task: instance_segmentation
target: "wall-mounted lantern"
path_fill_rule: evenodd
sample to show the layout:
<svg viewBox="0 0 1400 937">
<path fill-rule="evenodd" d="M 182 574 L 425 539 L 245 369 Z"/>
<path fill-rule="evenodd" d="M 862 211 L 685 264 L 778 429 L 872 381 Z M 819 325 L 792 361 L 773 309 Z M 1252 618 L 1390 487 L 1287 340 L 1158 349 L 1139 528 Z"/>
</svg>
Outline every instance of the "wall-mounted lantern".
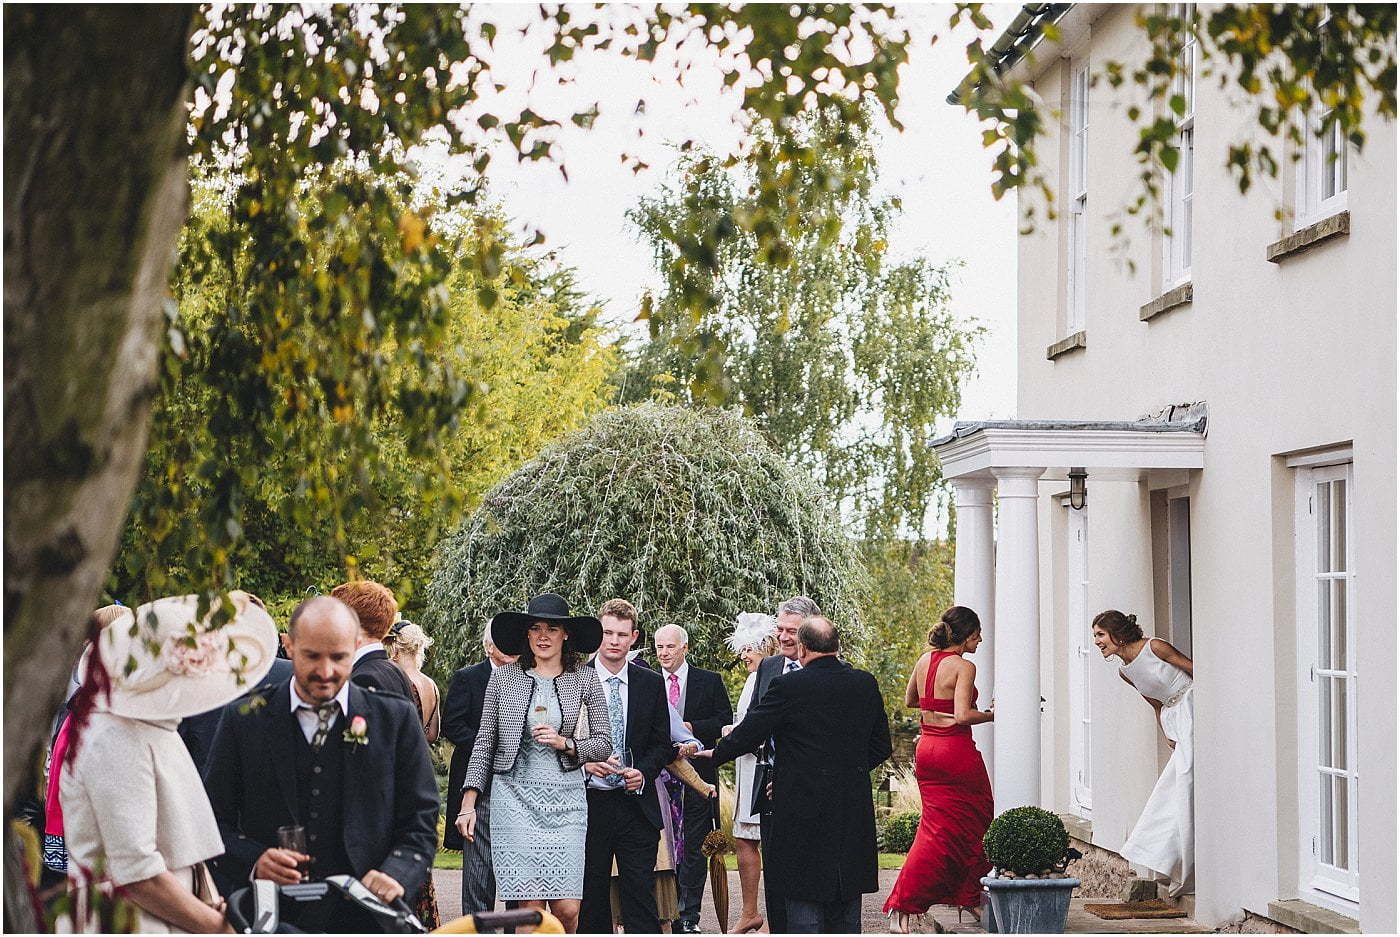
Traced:
<svg viewBox="0 0 1400 937">
<path fill-rule="evenodd" d="M 1070 482 L 1069 505 L 1076 510 L 1082 510 L 1087 502 L 1087 473 L 1083 467 L 1072 467 L 1068 473 Z"/>
</svg>

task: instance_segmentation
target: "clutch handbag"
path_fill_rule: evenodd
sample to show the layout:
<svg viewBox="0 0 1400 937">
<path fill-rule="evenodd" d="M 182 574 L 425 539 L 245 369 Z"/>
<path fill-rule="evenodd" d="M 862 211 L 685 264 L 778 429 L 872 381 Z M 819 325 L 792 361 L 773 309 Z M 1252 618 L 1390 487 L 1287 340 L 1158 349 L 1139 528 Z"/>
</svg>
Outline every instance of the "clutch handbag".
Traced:
<svg viewBox="0 0 1400 937">
<path fill-rule="evenodd" d="M 754 769 L 754 788 L 750 810 L 754 814 L 767 814 L 771 812 L 771 801 L 767 792 L 773 776 L 773 764 L 766 762 L 758 762 Z"/>
<path fill-rule="evenodd" d="M 575 741 L 589 738 L 590 734 L 588 707 L 586 700 L 580 704 L 579 714 L 574 731 L 572 736 Z"/>
<path fill-rule="evenodd" d="M 206 862 L 200 862 L 192 867 L 192 890 L 195 897 L 203 903 L 212 907 L 219 907 L 223 902 L 208 865 Z"/>
</svg>

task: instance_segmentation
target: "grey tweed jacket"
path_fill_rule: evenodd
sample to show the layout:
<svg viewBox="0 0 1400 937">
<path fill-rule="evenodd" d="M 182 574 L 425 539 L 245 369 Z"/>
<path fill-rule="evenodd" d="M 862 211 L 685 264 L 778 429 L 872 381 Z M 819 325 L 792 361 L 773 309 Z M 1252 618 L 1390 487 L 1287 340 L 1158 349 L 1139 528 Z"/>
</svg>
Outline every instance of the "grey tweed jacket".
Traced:
<svg viewBox="0 0 1400 937">
<path fill-rule="evenodd" d="M 516 761 L 536 683 L 516 662 L 499 667 L 492 673 L 486 689 L 479 728 L 465 776 L 463 789 L 487 790 L 490 774 L 510 771 Z M 606 760 L 613 752 L 607 704 L 601 684 L 592 668 L 581 666 L 574 671 L 563 673 L 553 681 L 563 718 L 559 734 L 567 738 L 574 736 L 581 709 L 586 706 L 588 736 L 575 740 L 576 756 L 562 750 L 557 755 L 562 772 L 577 769 L 582 763 Z"/>
</svg>

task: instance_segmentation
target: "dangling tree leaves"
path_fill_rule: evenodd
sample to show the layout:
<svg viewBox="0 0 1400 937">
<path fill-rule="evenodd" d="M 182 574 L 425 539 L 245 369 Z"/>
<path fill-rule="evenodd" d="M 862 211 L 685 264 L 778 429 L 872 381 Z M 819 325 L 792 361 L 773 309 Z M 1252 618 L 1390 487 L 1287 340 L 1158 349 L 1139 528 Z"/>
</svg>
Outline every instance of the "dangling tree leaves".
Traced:
<svg viewBox="0 0 1400 937">
<path fill-rule="evenodd" d="M 672 622 L 688 629 L 694 659 L 700 666 L 726 668 L 734 659 L 721 643 L 738 612 L 774 612 L 779 601 L 799 593 L 811 596 L 843 628 L 853 647 L 859 644 L 864 630 L 858 605 L 863 575 L 832 508 L 810 478 L 775 452 L 749 422 L 731 411 L 647 405 L 605 411 L 582 429 L 552 445 L 493 489 L 479 509 L 443 544 L 427 596 L 426 623 L 442 651 L 434 661 L 444 675 L 474 655 L 483 629 L 495 611 L 523 608 L 529 596 L 548 590 L 562 594 L 576 611 L 595 611 L 606 598 L 623 597 L 638 606 L 646 635 Z"/>
</svg>

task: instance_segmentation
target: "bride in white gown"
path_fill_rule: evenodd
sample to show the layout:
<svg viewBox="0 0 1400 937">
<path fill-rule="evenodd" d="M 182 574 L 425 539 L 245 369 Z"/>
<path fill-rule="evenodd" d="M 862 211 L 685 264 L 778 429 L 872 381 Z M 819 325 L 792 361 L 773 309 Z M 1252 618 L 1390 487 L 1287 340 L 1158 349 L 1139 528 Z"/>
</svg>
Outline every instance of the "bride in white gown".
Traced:
<svg viewBox="0 0 1400 937">
<path fill-rule="evenodd" d="M 1169 895 L 1176 896 L 1191 890 L 1194 846 L 1193 819 L 1193 750 L 1192 660 L 1161 639 L 1144 637 L 1135 617 L 1112 610 L 1100 613 L 1093 621 L 1093 639 L 1105 658 L 1118 656 L 1123 662 L 1118 675 L 1141 694 L 1155 710 L 1159 725 L 1173 751 L 1120 855 L 1135 865 L 1143 867 L 1169 880 Z"/>
</svg>

